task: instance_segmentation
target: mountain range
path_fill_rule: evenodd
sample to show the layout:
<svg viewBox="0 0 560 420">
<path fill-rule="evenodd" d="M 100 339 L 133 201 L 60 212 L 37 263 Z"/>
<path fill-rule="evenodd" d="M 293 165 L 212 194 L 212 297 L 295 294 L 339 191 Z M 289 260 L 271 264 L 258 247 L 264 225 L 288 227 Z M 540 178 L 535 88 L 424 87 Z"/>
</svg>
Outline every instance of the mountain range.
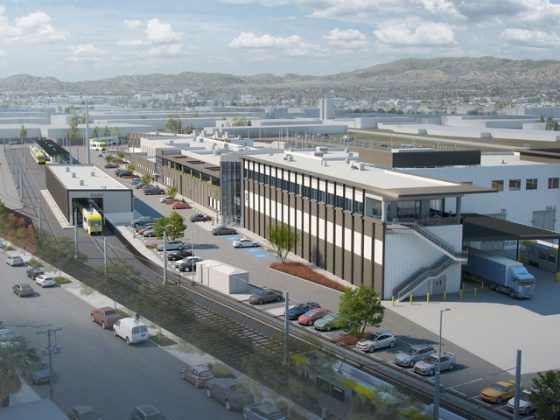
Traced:
<svg viewBox="0 0 560 420">
<path fill-rule="evenodd" d="M 359 91 L 415 90 L 419 91 L 428 90 L 436 91 L 447 90 L 479 90 L 486 93 L 532 88 L 559 89 L 560 61 L 548 60 L 513 60 L 490 57 L 469 58 L 404 59 L 359 70 L 323 76 L 288 74 L 284 75 L 260 74 L 249 76 L 238 76 L 230 74 L 184 72 L 173 75 L 166 74 L 124 75 L 99 80 L 72 82 L 64 82 L 52 77 L 39 77 L 23 74 L 0 78 L 0 92 L 27 94 L 104 94 L 127 95 L 138 93 L 157 93 L 178 92 L 188 89 L 207 95 L 250 93 L 264 95 L 276 95 L 280 93 L 296 91 L 303 95 L 315 92 L 321 95 L 330 92 L 337 94 Z"/>
</svg>

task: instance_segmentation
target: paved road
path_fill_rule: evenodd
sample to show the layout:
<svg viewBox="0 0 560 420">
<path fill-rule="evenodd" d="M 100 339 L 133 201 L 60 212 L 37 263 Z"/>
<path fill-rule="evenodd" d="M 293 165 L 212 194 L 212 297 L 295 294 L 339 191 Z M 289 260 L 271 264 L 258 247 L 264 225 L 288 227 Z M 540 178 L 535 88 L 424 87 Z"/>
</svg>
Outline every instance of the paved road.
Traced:
<svg viewBox="0 0 560 420">
<path fill-rule="evenodd" d="M 26 338 L 33 346 L 39 349 L 46 346 L 47 336 L 35 334 L 38 329 L 60 327 L 64 329 L 57 333 L 57 342 L 63 350 L 53 357 L 56 375 L 53 401 L 65 412 L 73 405 L 78 403 L 93 405 L 106 419 L 123 419 L 129 417 L 133 406 L 142 403 L 150 403 L 162 410 L 168 419 L 202 418 L 223 419 L 241 418 L 240 414 L 227 412 L 217 401 L 207 399 L 203 390 L 198 390 L 180 378 L 179 373 L 182 363 L 152 343 L 127 347 L 123 340 L 114 337 L 110 330 L 104 330 L 89 320 L 90 306 L 70 293 L 59 287 L 41 289 L 34 285 L 36 296 L 27 298 L 19 298 L 10 291 L 12 285 L 25 279 L 25 269 L 4 265 L 4 253 L 0 251 L 0 305 L 4 324 Z M 33 385 L 34 390 L 43 397 L 48 398 L 49 385 Z"/>
</svg>

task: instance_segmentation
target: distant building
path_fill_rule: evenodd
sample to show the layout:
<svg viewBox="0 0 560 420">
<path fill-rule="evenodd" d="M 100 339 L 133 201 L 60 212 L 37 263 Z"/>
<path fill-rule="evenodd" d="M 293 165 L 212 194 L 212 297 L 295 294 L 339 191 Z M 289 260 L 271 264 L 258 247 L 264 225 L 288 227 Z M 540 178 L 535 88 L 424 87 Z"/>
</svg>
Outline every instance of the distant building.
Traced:
<svg viewBox="0 0 560 420">
<path fill-rule="evenodd" d="M 336 111 L 334 99 L 330 98 L 326 98 L 324 99 L 320 99 L 319 103 L 320 117 L 321 120 L 332 119 L 336 118 L 335 117 L 335 109 Z"/>
</svg>

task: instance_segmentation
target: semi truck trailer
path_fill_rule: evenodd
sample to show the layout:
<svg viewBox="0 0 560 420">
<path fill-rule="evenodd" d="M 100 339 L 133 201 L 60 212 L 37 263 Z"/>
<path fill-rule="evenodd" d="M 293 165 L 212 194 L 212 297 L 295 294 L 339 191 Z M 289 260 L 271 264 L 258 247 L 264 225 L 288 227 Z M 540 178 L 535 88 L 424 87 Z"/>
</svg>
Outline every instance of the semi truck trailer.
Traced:
<svg viewBox="0 0 560 420">
<path fill-rule="evenodd" d="M 484 252 L 470 248 L 468 254 L 468 260 L 467 265 L 463 268 L 465 272 L 482 280 L 487 283 L 489 288 L 516 298 L 530 298 L 534 295 L 535 285 L 535 279 L 533 275 L 529 273 L 523 264 L 494 252 Z"/>
</svg>

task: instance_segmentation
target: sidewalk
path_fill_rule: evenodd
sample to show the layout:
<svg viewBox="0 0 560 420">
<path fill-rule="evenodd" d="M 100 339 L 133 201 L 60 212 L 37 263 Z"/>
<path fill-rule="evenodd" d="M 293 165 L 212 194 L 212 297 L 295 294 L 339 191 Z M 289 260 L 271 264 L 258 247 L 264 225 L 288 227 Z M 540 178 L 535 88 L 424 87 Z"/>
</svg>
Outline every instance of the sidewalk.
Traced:
<svg viewBox="0 0 560 420">
<path fill-rule="evenodd" d="M 14 180 L 16 178 L 12 175 L 6 154 L 7 149 L 3 148 L 10 146 L 0 144 L 0 199 L 8 208 L 16 210 L 24 207 L 20 200 Z"/>
</svg>

